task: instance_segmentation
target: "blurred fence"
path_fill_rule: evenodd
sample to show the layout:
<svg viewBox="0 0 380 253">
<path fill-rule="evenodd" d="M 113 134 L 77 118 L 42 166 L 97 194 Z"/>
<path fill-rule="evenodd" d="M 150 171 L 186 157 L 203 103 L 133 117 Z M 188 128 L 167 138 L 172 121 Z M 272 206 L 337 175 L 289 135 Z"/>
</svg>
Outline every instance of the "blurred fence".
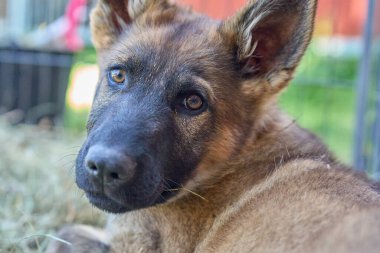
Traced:
<svg viewBox="0 0 380 253">
<path fill-rule="evenodd" d="M 25 36 L 35 31 L 44 26 L 45 27 L 61 20 L 67 4 L 67 0 L 0 0 L 0 38 L 2 38 L 3 43 L 12 40 L 17 40 L 15 41 L 23 40 Z"/>
<path fill-rule="evenodd" d="M 48 119 L 52 121 L 64 111 L 66 90 L 73 57 L 71 53 L 22 49 L 0 48 L 0 111 L 6 112 L 13 111 L 13 123 L 23 122 L 36 124 L 43 119 Z"/>
<path fill-rule="evenodd" d="M 77 1 L 57 0 L 0 0 L 0 104 L 0 112 L 8 112 L 13 123 L 25 122 L 30 123 L 37 123 L 43 119 L 48 119 L 52 124 L 61 117 L 65 108 L 65 97 L 74 55 L 70 50 L 79 48 L 81 43 L 77 35 L 77 30 L 80 18 L 76 18 L 75 15 L 80 15 L 80 9 L 86 1 L 82 0 Z M 70 10 L 68 3 L 72 4 Z"/>
<path fill-rule="evenodd" d="M 361 59 L 360 69 L 357 86 L 357 111 L 354 154 L 354 166 L 362 170 L 367 169 L 375 178 L 380 179 L 380 44 L 380 32 L 379 34 L 380 23 L 376 21 L 380 19 L 380 13 L 379 9 L 380 5 L 380 0 L 368 0 L 368 11 L 367 20 L 363 35 L 364 37 L 364 47 Z"/>
</svg>

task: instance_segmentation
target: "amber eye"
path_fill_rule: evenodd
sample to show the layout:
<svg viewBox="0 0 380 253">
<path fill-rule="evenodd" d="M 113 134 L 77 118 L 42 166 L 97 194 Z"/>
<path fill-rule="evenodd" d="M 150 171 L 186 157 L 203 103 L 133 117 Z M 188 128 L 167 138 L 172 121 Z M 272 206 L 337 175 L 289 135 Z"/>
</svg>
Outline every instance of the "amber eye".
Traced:
<svg viewBox="0 0 380 253">
<path fill-rule="evenodd" d="M 186 109 L 191 110 L 199 110 L 201 109 L 203 105 L 203 101 L 201 97 L 197 95 L 190 95 L 184 99 L 184 104 L 186 108 Z"/>
<path fill-rule="evenodd" d="M 126 71 L 122 69 L 114 69 L 110 71 L 109 76 L 111 81 L 117 84 L 123 84 L 125 82 L 126 78 Z"/>
</svg>

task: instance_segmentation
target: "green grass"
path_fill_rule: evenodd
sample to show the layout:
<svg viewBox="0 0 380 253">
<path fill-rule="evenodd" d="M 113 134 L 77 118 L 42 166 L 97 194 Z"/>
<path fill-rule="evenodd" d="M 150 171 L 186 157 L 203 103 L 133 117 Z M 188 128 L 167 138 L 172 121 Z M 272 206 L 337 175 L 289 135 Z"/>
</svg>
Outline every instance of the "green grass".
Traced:
<svg viewBox="0 0 380 253">
<path fill-rule="evenodd" d="M 351 163 L 355 114 L 355 95 L 352 87 L 325 87 L 310 85 L 302 85 L 292 84 L 280 99 L 280 104 L 283 109 L 295 118 L 301 126 L 310 130 L 322 138 L 332 151 L 336 154 L 338 158 L 347 163 Z"/>
<path fill-rule="evenodd" d="M 74 133 L 79 134 L 85 131 L 87 119 L 89 114 L 89 110 L 84 109 L 78 110 L 74 110 L 68 106 L 67 105 L 64 115 L 64 126 L 67 131 Z"/>
<path fill-rule="evenodd" d="M 287 90 L 282 96 L 280 100 L 280 104 L 283 109 L 295 118 L 301 126 L 310 130 L 322 138 L 339 159 L 349 164 L 352 162 L 352 156 L 355 116 L 355 101 L 356 97 L 355 92 L 355 84 L 359 59 L 354 57 L 341 57 L 323 56 L 315 53 L 315 44 L 312 44 L 303 59 L 297 71 L 295 79 Z"/>
<path fill-rule="evenodd" d="M 52 132 L 48 132 L 32 126 L 11 126 L 4 123 L 0 117 L 0 142 L 4 145 L 0 145 L 0 248 L 0 252 L 17 252 L 31 253 L 42 252 L 48 242 L 48 237 L 64 224 L 83 223 L 99 225 L 104 223 L 104 217 L 99 211 L 91 207 L 81 191 L 75 185 L 73 164 L 78 150 L 85 136 L 79 135 L 73 135 L 58 129 Z"/>
<path fill-rule="evenodd" d="M 324 56 L 316 53 L 316 44 L 312 44 L 306 53 L 297 71 L 295 79 L 280 99 L 280 104 L 284 111 L 288 112 L 302 127 L 306 128 L 320 136 L 338 158 L 348 164 L 352 163 L 352 157 L 355 115 L 355 87 L 357 75 L 359 59 L 356 57 L 346 57 Z"/>
<path fill-rule="evenodd" d="M 97 59 L 95 48 L 89 47 L 81 51 L 76 54 L 74 58 L 74 65 L 77 64 L 95 64 Z"/>
<path fill-rule="evenodd" d="M 344 80 L 349 82 L 351 86 L 356 79 L 358 73 L 358 69 L 359 59 L 356 57 L 349 57 L 339 56 L 341 57 L 334 56 L 322 55 L 317 52 L 317 45 L 312 43 L 302 59 L 301 63 L 297 70 L 296 79 L 301 81 L 306 79 L 310 81 L 314 80 L 322 81 L 324 86 L 329 86 L 334 85 L 340 86 L 345 84 Z M 321 85 L 322 83 L 318 84 Z"/>
</svg>

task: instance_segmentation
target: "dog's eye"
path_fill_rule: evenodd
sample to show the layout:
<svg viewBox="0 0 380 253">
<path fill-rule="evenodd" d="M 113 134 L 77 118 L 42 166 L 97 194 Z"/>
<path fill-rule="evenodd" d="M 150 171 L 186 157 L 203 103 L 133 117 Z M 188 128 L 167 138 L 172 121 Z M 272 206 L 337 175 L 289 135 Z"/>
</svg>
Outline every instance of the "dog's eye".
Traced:
<svg viewBox="0 0 380 253">
<path fill-rule="evenodd" d="M 112 83 L 119 85 L 124 84 L 124 83 L 126 79 L 126 71 L 122 69 L 112 69 L 109 73 L 109 78 Z"/>
<path fill-rule="evenodd" d="M 199 110 L 203 107 L 203 101 L 201 97 L 197 95 L 193 94 L 193 95 L 188 96 L 184 99 L 183 103 L 186 109 L 194 111 Z"/>
</svg>

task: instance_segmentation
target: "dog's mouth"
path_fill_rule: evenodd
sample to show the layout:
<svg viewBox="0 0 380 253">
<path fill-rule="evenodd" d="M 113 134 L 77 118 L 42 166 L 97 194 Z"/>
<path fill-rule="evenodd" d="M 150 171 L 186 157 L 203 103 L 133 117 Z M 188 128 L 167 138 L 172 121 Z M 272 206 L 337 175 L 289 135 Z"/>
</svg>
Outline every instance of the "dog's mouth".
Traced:
<svg viewBox="0 0 380 253">
<path fill-rule="evenodd" d="M 92 168 L 85 166 L 85 160 L 83 157 L 87 154 L 83 150 L 77 160 L 76 175 L 76 182 L 78 187 L 84 191 L 90 203 L 101 210 L 106 212 L 118 214 L 150 207 L 160 204 L 164 204 L 178 194 L 181 188 L 182 182 L 181 178 L 177 178 L 166 175 L 158 164 L 152 159 L 140 159 L 133 178 L 124 181 L 123 178 L 114 177 L 110 178 L 108 174 L 97 168 L 101 173 L 94 173 Z"/>
<path fill-rule="evenodd" d="M 124 213 L 135 210 L 149 207 L 167 202 L 171 198 L 177 194 L 179 190 L 176 184 L 172 183 L 170 184 L 161 182 L 156 188 L 150 196 L 145 196 L 140 199 L 130 199 L 123 197 L 107 196 L 107 194 L 98 192 L 90 191 L 85 191 L 87 197 L 91 204 L 100 209 L 106 212 L 117 214 Z M 128 196 L 128 193 L 125 195 Z"/>
<path fill-rule="evenodd" d="M 115 201 L 102 194 L 94 192 L 86 192 L 86 195 L 91 204 L 92 204 L 96 207 L 106 212 L 114 213 L 116 214 L 120 213 L 124 213 L 133 210 L 126 206 L 122 205 Z"/>
</svg>

